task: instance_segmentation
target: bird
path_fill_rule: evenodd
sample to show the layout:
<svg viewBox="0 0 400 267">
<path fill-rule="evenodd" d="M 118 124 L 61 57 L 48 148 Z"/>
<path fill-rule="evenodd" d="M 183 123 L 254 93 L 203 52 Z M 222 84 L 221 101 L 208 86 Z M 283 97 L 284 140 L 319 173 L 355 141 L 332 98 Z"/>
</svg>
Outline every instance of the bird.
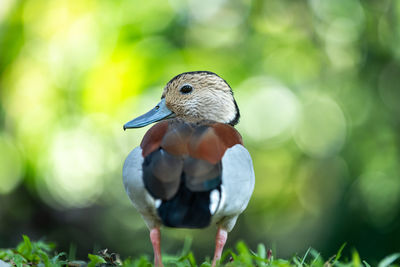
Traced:
<svg viewBox="0 0 400 267">
<path fill-rule="evenodd" d="M 148 112 L 124 124 L 123 129 L 139 128 L 155 123 L 145 134 L 140 144 L 129 153 L 123 165 L 123 182 L 125 190 L 133 205 L 141 215 L 150 232 L 150 238 L 154 254 L 154 265 L 158 267 L 163 266 L 161 255 L 161 227 L 184 228 L 204 228 L 214 224 L 217 228 L 212 266 L 216 266 L 220 260 L 229 233 L 233 228 L 240 214 L 246 209 L 254 189 L 255 177 L 251 156 L 243 144 L 242 135 L 233 127 L 239 122 L 240 112 L 231 88 L 223 78 L 210 71 L 192 71 L 179 74 L 171 79 L 164 87 L 160 102 Z"/>
</svg>

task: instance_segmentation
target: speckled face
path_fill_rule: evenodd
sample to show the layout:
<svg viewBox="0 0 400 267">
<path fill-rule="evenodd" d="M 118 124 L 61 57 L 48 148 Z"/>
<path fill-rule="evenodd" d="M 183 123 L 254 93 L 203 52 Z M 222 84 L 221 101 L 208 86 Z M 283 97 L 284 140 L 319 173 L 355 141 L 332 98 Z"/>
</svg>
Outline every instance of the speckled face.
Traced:
<svg viewBox="0 0 400 267">
<path fill-rule="evenodd" d="M 162 97 L 165 98 L 166 104 L 169 109 L 174 112 L 177 116 L 189 121 L 211 120 L 223 123 L 228 123 L 233 125 L 237 123 L 240 115 L 230 87 L 222 78 L 211 72 L 190 72 L 181 74 L 173 78 L 165 87 Z"/>
</svg>

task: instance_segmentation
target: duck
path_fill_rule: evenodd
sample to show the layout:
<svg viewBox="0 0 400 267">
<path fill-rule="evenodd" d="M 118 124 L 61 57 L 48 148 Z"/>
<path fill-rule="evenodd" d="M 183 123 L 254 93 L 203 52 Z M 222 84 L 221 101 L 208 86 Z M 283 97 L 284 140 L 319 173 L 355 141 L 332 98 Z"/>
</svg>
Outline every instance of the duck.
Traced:
<svg viewBox="0 0 400 267">
<path fill-rule="evenodd" d="M 212 266 L 219 263 L 229 233 L 235 225 L 239 215 L 246 209 L 254 189 L 255 177 L 251 156 L 243 144 L 242 135 L 233 127 L 239 122 L 240 112 L 231 88 L 223 78 L 210 71 L 192 71 L 179 74 L 171 79 L 164 87 L 160 102 L 148 112 L 124 124 L 123 130 L 143 127 L 155 123 L 145 134 L 140 144 L 129 153 L 123 165 L 123 183 L 125 190 L 133 205 L 141 215 L 150 232 L 150 238 L 154 254 L 154 265 L 158 267 L 163 266 L 161 255 L 161 227 L 182 228 L 204 228 L 215 224 L 217 228 Z"/>
</svg>

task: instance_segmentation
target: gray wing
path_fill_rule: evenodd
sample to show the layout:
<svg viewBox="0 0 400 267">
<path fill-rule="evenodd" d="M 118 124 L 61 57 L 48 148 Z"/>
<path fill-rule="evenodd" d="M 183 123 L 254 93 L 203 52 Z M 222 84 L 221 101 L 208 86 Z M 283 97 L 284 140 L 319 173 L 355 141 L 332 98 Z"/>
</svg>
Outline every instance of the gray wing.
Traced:
<svg viewBox="0 0 400 267">
<path fill-rule="evenodd" d="M 236 222 L 238 215 L 242 213 L 247 206 L 253 192 L 255 183 L 255 176 L 251 156 L 244 146 L 238 144 L 228 149 L 227 149 L 222 159 L 222 174 L 221 197 L 221 201 L 213 219 L 219 226 L 225 228 L 227 231 L 231 231 Z"/>
<path fill-rule="evenodd" d="M 149 194 L 145 188 L 143 181 L 143 173 L 142 166 L 144 159 L 142 155 L 142 150 L 140 147 L 137 147 L 133 150 L 132 150 L 126 159 L 123 168 L 123 181 L 125 189 L 132 203 L 142 216 L 147 226 L 151 229 L 160 225 L 161 223 L 156 210 L 156 204 L 154 198 Z"/>
</svg>

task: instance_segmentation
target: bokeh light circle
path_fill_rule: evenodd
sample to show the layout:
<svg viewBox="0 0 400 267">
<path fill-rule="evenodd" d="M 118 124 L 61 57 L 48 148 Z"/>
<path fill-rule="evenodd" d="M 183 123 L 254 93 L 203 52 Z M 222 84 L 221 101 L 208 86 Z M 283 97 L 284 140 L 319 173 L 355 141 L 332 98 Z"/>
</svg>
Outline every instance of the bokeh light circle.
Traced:
<svg viewBox="0 0 400 267">
<path fill-rule="evenodd" d="M 361 175 L 357 182 L 358 195 L 365 207 L 369 221 L 374 225 L 378 227 L 384 227 L 393 221 L 399 208 L 400 202 L 400 181 L 396 175 L 389 175 L 384 172 L 368 172 Z"/>
<path fill-rule="evenodd" d="M 326 40 L 337 45 L 342 45 L 351 43 L 357 40 L 359 36 L 360 32 L 358 31 L 357 24 L 352 21 L 351 19 L 347 18 L 338 18 L 331 22 L 328 27 L 324 32 Z"/>
<path fill-rule="evenodd" d="M 241 113 L 241 120 L 238 128 L 243 133 L 255 141 L 261 141 L 272 142 L 285 140 L 290 138 L 290 133 L 291 127 L 295 124 L 299 107 L 299 103 L 296 95 L 286 87 L 273 80 L 263 77 L 256 77 L 248 80 L 242 84 L 237 92 L 238 96 Z"/>
<path fill-rule="evenodd" d="M 311 8 L 314 13 L 320 20 L 329 22 L 337 18 L 347 18 L 351 20 L 358 25 L 362 25 L 365 19 L 365 15 L 363 7 L 359 0 L 337 0 L 333 1 L 319 0 L 308 0 L 309 4 Z"/>
<path fill-rule="evenodd" d="M 89 124 L 84 121 L 72 128 L 64 129 L 57 131 L 50 143 L 48 155 L 44 164 L 47 172 L 44 178 L 44 186 L 46 186 L 46 190 L 39 190 L 44 200 L 55 206 L 68 207 L 84 207 L 92 204 L 103 191 L 103 187 L 104 183 L 103 179 L 107 165 L 105 152 L 103 146 L 104 141 L 95 132 L 95 127 L 91 128 Z M 47 191 L 49 195 L 45 195 Z"/>
<path fill-rule="evenodd" d="M 346 133 L 346 121 L 343 112 L 336 102 L 327 96 L 316 96 L 305 103 L 302 109 L 301 116 L 294 132 L 294 135 L 296 143 L 303 152 L 313 157 L 324 157 L 333 155 L 339 152 L 345 143 Z"/>
</svg>

